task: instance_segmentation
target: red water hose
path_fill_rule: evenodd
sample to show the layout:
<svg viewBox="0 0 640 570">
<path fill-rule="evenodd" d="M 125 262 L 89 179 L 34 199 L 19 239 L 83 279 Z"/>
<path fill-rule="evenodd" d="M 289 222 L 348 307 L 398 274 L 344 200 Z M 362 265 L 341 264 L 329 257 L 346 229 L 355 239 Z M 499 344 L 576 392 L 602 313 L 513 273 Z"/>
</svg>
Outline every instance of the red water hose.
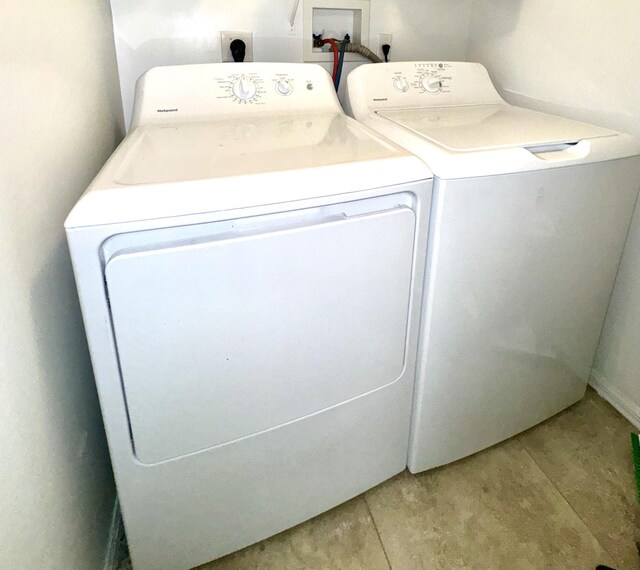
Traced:
<svg viewBox="0 0 640 570">
<path fill-rule="evenodd" d="M 339 56 L 339 52 L 337 44 L 335 40 L 331 39 L 324 39 L 322 43 L 325 44 L 330 44 L 334 55 L 334 61 L 332 77 L 335 84 L 335 82 L 337 75 Z"/>
</svg>

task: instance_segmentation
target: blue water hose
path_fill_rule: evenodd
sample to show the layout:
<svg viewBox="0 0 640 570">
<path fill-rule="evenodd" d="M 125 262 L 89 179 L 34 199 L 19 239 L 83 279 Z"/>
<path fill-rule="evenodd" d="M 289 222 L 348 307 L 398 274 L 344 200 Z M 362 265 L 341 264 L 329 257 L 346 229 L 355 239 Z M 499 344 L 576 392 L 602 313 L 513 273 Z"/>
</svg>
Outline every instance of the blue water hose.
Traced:
<svg viewBox="0 0 640 570">
<path fill-rule="evenodd" d="M 345 52 L 346 46 L 347 41 L 342 41 L 340 44 L 339 58 L 335 81 L 334 84 L 337 93 L 339 87 L 342 70 Z"/>
</svg>

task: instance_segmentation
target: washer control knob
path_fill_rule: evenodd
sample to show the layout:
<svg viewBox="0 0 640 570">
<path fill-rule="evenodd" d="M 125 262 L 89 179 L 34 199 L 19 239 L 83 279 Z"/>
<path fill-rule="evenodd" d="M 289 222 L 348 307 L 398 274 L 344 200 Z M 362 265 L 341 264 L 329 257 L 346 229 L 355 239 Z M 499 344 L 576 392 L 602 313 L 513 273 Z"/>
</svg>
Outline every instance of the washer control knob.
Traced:
<svg viewBox="0 0 640 570">
<path fill-rule="evenodd" d="M 399 92 L 404 93 L 408 91 L 409 89 L 409 85 L 407 81 L 404 77 L 396 77 L 393 81 L 393 87 Z"/>
<path fill-rule="evenodd" d="M 423 87 L 426 92 L 436 94 L 434 93 L 439 93 L 442 89 L 442 83 L 440 79 L 431 75 L 427 75 L 423 77 L 421 82 Z"/>
<path fill-rule="evenodd" d="M 293 90 L 293 87 L 289 80 L 285 79 L 281 79 L 276 82 L 275 87 L 276 93 L 282 96 L 287 96 L 291 94 Z"/>
<path fill-rule="evenodd" d="M 233 94 L 238 100 L 243 101 L 248 101 L 254 98 L 257 92 L 257 87 L 255 83 L 249 78 L 245 77 L 241 77 L 232 84 L 232 90 Z"/>
</svg>

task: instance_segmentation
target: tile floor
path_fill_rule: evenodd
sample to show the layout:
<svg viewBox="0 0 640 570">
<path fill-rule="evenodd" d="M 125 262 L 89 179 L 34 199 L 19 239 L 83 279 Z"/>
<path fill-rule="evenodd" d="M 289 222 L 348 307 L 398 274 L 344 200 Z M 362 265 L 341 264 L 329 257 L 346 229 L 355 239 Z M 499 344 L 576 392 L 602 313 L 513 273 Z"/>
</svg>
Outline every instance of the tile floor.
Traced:
<svg viewBox="0 0 640 570">
<path fill-rule="evenodd" d="M 497 570 L 593 570 L 600 563 L 622 570 L 640 570 L 640 559 L 635 542 L 640 540 L 640 509 L 635 502 L 629 438 L 632 426 L 590 388 L 584 400 L 550 420 L 506 442 L 461 461 L 415 476 L 404 472 L 351 501 L 279 535 L 204 566 L 198 570 L 299 570 L 303 569 L 430 570 L 468 569 Z"/>
</svg>

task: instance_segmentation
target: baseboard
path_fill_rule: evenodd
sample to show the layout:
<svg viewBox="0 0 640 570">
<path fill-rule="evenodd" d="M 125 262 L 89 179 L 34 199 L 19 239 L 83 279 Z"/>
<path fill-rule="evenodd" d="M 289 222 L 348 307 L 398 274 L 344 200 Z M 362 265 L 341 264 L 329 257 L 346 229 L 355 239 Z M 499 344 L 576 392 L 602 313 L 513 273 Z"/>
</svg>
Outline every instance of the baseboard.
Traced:
<svg viewBox="0 0 640 570">
<path fill-rule="evenodd" d="M 633 403 L 628 403 L 627 399 L 623 393 L 616 388 L 612 386 L 596 371 L 592 370 L 589 383 L 602 398 L 606 400 L 615 408 L 637 428 L 640 429 L 640 406 Z"/>
<path fill-rule="evenodd" d="M 122 520 L 118 498 L 116 497 L 113 508 L 108 540 L 105 555 L 103 570 L 117 570 L 117 566 L 119 563 L 119 558 L 120 550 L 119 546 L 123 538 L 122 534 L 123 530 Z"/>
</svg>

